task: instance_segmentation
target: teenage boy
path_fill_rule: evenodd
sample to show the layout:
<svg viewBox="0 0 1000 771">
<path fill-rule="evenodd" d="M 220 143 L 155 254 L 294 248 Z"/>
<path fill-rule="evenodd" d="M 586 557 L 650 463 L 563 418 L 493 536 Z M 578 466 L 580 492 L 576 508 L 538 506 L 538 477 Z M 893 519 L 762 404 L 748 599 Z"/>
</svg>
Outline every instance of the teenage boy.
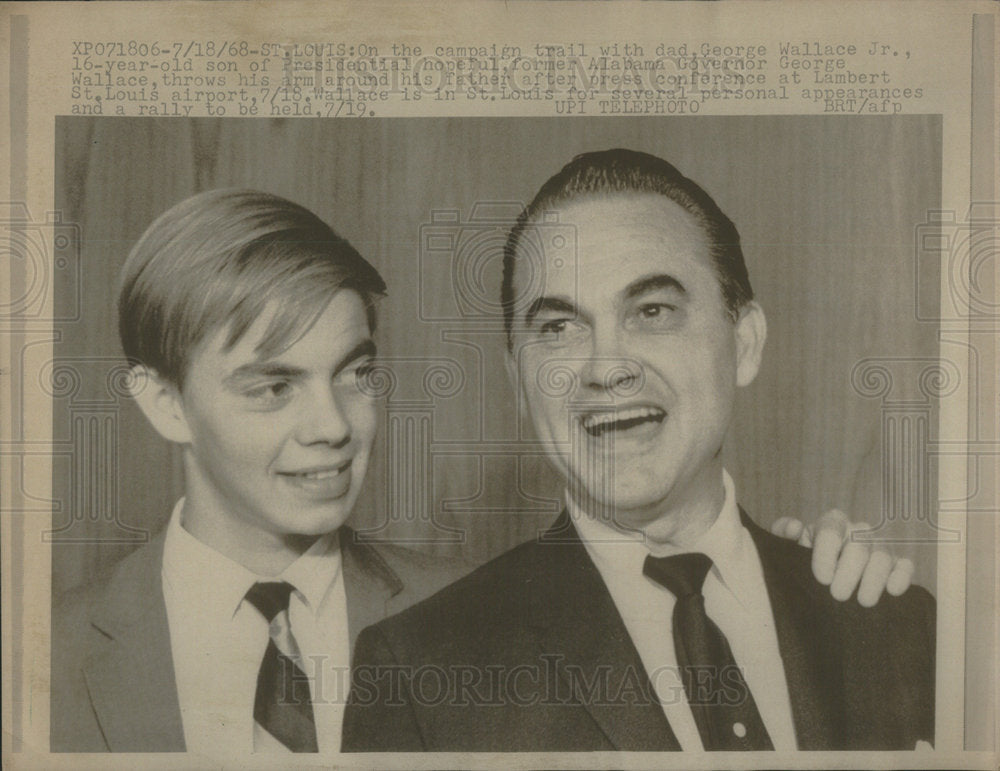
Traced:
<svg viewBox="0 0 1000 771">
<path fill-rule="evenodd" d="M 375 301 L 386 291 L 382 277 L 354 248 L 308 210 L 279 197 L 250 191 L 212 190 L 183 201 L 155 220 L 129 255 L 121 274 L 119 324 L 122 345 L 133 367 L 135 401 L 160 435 L 182 447 L 186 490 L 163 533 L 125 559 L 108 582 L 63 606 L 53 615 L 52 750 L 57 751 L 184 751 L 221 755 L 269 749 L 338 751 L 351 644 L 362 628 L 432 592 L 460 574 L 460 569 L 406 549 L 358 544 L 344 524 L 358 496 L 368 464 L 376 426 L 376 402 L 359 384 L 374 356 Z"/>
</svg>

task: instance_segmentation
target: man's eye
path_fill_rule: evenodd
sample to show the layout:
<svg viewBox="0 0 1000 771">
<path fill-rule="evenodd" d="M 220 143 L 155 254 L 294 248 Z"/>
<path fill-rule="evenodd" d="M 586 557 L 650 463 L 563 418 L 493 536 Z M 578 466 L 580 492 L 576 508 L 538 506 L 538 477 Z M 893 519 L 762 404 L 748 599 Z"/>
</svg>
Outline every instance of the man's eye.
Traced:
<svg viewBox="0 0 1000 771">
<path fill-rule="evenodd" d="M 670 326 L 678 321 L 678 307 L 668 303 L 646 303 L 637 307 L 635 314 L 636 322 L 640 325 L 659 329 Z"/>
<path fill-rule="evenodd" d="M 569 321 L 565 319 L 554 319 L 540 324 L 539 329 L 541 334 L 551 336 L 563 334 L 567 331 Z"/>
<path fill-rule="evenodd" d="M 665 304 L 648 304 L 640 307 L 639 311 L 642 316 L 650 319 L 657 318 L 670 312 L 675 307 Z"/>
<path fill-rule="evenodd" d="M 539 321 L 537 327 L 537 338 L 542 342 L 561 345 L 567 345 L 577 343 L 587 335 L 587 326 L 574 318 L 551 318 L 544 321 Z"/>
</svg>

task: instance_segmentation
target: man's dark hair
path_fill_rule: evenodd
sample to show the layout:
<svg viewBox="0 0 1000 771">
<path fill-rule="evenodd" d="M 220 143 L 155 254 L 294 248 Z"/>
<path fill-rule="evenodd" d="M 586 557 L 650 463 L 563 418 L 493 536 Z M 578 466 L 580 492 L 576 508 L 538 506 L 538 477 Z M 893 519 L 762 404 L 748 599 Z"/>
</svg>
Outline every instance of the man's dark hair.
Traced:
<svg viewBox="0 0 1000 771">
<path fill-rule="evenodd" d="M 745 304 L 754 299 L 736 227 L 715 202 L 697 183 L 686 177 L 667 161 L 646 153 L 624 149 L 611 150 L 580 154 L 544 183 L 529 205 L 522 211 L 508 237 L 504 249 L 501 297 L 508 347 L 512 346 L 513 323 L 517 302 L 514 291 L 514 275 L 518 249 L 527 228 L 536 223 L 541 215 L 575 199 L 591 196 L 596 197 L 618 193 L 642 194 L 647 193 L 662 195 L 692 214 L 705 233 L 728 313 L 735 321 Z"/>
</svg>

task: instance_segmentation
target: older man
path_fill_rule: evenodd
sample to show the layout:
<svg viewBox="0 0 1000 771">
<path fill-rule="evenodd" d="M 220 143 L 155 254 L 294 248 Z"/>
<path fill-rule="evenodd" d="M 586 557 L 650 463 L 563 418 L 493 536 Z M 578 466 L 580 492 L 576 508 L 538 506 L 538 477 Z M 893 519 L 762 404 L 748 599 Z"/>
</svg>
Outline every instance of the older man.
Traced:
<svg viewBox="0 0 1000 771">
<path fill-rule="evenodd" d="M 662 159 L 624 149 L 580 155 L 543 186 L 509 235 L 503 287 L 512 377 L 537 432 L 566 481 L 566 510 L 543 537 L 514 549 L 434 597 L 362 633 L 356 650 L 354 692 L 344 723 L 345 750 L 631 750 L 912 749 L 918 741 L 934 741 L 934 600 L 919 587 L 868 608 L 835 601 L 810 575 L 808 551 L 762 531 L 738 505 L 734 484 L 722 465 L 722 447 L 738 390 L 755 380 L 766 336 L 765 314 L 753 298 L 736 228 L 705 191 Z M 533 228 L 553 209 L 576 234 L 576 249 L 531 249 Z M 552 389 L 553 369 L 571 373 L 572 388 Z"/>
</svg>

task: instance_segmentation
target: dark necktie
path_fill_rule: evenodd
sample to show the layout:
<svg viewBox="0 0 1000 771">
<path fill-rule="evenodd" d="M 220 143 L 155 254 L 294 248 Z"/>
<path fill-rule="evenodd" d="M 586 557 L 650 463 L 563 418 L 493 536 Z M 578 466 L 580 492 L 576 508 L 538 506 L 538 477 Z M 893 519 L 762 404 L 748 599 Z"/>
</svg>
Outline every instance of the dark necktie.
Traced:
<svg viewBox="0 0 1000 771">
<path fill-rule="evenodd" d="M 254 708 L 254 750 L 281 749 L 272 741 L 271 737 L 292 752 L 318 752 L 318 744 L 308 679 L 298 664 L 299 652 L 289 626 L 288 607 L 292 586 L 286 582 L 258 582 L 247 591 L 246 599 L 254 605 L 269 623 L 269 640 L 258 675 Z"/>
<path fill-rule="evenodd" d="M 727 639 L 706 613 L 702 587 L 713 562 L 706 554 L 688 553 L 662 558 L 646 557 L 643 573 L 669 590 L 676 598 L 673 614 L 673 635 L 679 672 L 705 750 L 772 750 L 773 746 L 742 673 L 734 659 Z"/>
</svg>

